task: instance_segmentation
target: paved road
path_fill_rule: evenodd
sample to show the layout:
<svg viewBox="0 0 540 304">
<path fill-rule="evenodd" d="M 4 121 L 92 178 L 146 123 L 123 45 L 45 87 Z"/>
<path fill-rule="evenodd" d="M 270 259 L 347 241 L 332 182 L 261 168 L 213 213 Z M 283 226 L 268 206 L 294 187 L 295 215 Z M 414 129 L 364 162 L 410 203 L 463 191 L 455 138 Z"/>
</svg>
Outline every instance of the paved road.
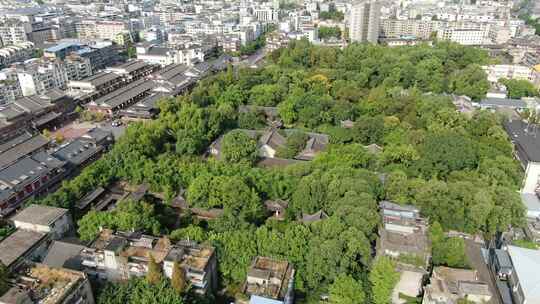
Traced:
<svg viewBox="0 0 540 304">
<path fill-rule="evenodd" d="M 481 245 L 471 240 L 465 240 L 466 248 L 466 254 L 470 262 L 472 267 L 478 271 L 479 278 L 480 280 L 488 283 L 491 292 L 493 296 L 490 302 L 492 304 L 502 304 L 502 301 L 500 300 L 499 293 L 496 287 L 494 279 L 492 275 L 484 261 L 481 251 Z"/>
</svg>

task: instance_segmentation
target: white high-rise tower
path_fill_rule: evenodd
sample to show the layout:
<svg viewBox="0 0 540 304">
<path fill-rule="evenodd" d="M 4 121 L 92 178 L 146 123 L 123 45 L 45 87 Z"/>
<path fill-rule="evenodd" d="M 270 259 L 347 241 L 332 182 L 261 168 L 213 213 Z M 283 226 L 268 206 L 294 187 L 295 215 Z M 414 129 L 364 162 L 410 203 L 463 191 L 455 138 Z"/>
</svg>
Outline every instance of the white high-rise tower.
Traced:
<svg viewBox="0 0 540 304">
<path fill-rule="evenodd" d="M 353 3 L 350 14 L 349 24 L 350 38 L 351 42 L 364 42 L 377 43 L 379 34 L 381 4 L 375 0 L 364 0 Z"/>
</svg>

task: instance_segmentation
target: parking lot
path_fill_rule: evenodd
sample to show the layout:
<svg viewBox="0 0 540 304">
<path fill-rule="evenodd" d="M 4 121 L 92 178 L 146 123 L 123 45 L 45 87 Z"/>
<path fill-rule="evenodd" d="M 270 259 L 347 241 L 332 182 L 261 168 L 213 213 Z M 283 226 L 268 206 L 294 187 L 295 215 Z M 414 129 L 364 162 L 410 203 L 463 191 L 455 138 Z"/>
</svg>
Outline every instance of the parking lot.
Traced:
<svg viewBox="0 0 540 304">
<path fill-rule="evenodd" d="M 61 128 L 54 131 L 51 134 L 53 138 L 59 135 L 66 140 L 74 139 L 81 136 L 93 128 L 98 127 L 112 132 L 113 135 L 116 141 L 124 134 L 125 130 L 125 123 L 119 126 L 113 127 L 111 121 L 106 121 L 98 123 L 74 121 L 68 124 L 67 124 Z"/>
</svg>

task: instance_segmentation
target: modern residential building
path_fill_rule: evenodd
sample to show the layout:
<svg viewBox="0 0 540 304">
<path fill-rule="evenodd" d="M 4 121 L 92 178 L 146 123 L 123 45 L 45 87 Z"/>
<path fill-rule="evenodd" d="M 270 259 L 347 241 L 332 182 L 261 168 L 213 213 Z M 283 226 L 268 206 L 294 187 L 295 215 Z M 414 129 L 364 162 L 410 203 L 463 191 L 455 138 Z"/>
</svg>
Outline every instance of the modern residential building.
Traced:
<svg viewBox="0 0 540 304">
<path fill-rule="evenodd" d="M 428 20 L 406 19 L 385 19 L 381 20 L 380 33 L 381 37 L 387 38 L 391 38 L 414 37 L 420 39 L 426 40 L 431 38 L 432 34 L 437 32 L 438 29 L 442 22 L 438 21 Z"/>
<path fill-rule="evenodd" d="M 528 249 L 515 246 L 508 246 L 504 249 L 491 249 L 489 257 L 490 267 L 497 281 L 497 288 L 504 303 L 527 304 L 540 302 L 540 283 L 536 271 L 540 266 L 540 250 Z"/>
<path fill-rule="evenodd" d="M 362 42 L 377 43 L 379 35 L 381 4 L 376 0 L 361 0 L 353 3 L 351 9 L 349 22 L 350 36 L 351 42 Z"/>
<path fill-rule="evenodd" d="M 30 59 L 33 55 L 35 51 L 34 43 L 30 42 L 24 42 L 0 48 L 0 68 L 5 67 L 13 63 L 18 62 L 24 61 Z"/>
<path fill-rule="evenodd" d="M 15 45 L 29 41 L 28 35 L 31 31 L 31 23 L 23 22 L 19 20 L 11 19 L 0 22 L 0 45 L 5 46 Z"/>
<path fill-rule="evenodd" d="M 506 65 L 501 64 L 497 65 L 482 66 L 482 69 L 486 72 L 488 81 L 496 83 L 502 78 L 511 79 L 522 80 L 526 80 L 534 82 L 537 77 L 537 73 L 533 67 L 522 65 Z"/>
<path fill-rule="evenodd" d="M 85 78 L 89 77 L 93 75 L 93 70 L 91 62 L 89 58 L 82 57 L 76 54 L 68 55 L 64 60 L 64 65 L 67 75 L 68 80 L 81 80 Z"/>
<path fill-rule="evenodd" d="M 127 42 L 125 38 L 126 34 L 128 38 L 131 42 L 131 33 L 130 33 L 126 22 L 121 21 L 105 20 L 93 20 L 87 19 L 75 24 L 75 29 L 78 38 L 83 39 L 102 39 L 116 42 L 121 45 Z"/>
<path fill-rule="evenodd" d="M 455 42 L 462 45 L 482 45 L 486 40 L 487 33 L 485 29 L 471 28 L 463 28 L 451 26 L 444 26 L 439 28 L 437 32 L 437 38 L 440 40 L 446 40 L 450 41 Z"/>
<path fill-rule="evenodd" d="M 65 209 L 42 205 L 37 205 L 33 204 L 25 208 L 10 219 L 13 223 L 15 227 L 19 229 L 31 231 L 48 234 L 53 239 L 58 239 L 64 236 L 73 229 L 73 223 L 70 215 L 69 210 Z"/>
<path fill-rule="evenodd" d="M 540 186 L 540 139 L 537 135 L 538 129 L 519 119 L 504 121 L 504 127 L 510 139 L 514 145 L 514 155 L 520 162 L 525 171 L 525 175 L 521 191 L 522 200 L 527 210 L 527 217 L 533 220 L 540 217 Z"/>
<path fill-rule="evenodd" d="M 90 65 L 93 73 L 95 73 L 99 70 L 116 64 L 120 61 L 120 57 L 118 53 L 118 47 L 109 41 L 101 41 L 97 40 L 85 41 L 70 39 L 64 39 L 57 44 L 47 48 L 44 51 L 44 57 L 54 59 L 59 59 L 63 61 L 69 56 L 73 56 L 81 58 L 84 60 L 89 60 Z"/>
<path fill-rule="evenodd" d="M 36 59 L 36 60 L 23 64 L 17 70 L 18 79 L 22 92 L 23 96 L 40 95 L 44 94 L 49 90 L 57 88 L 61 89 L 66 88 L 68 81 L 67 74 L 64 65 L 61 61 L 57 60 Z"/>
<path fill-rule="evenodd" d="M 9 283 L 13 286 L 4 295 L 0 297 L 0 304 L 40 303 L 49 304 L 67 304 L 71 303 L 86 304 L 94 304 L 94 298 L 89 280 L 86 274 L 82 272 L 70 270 L 63 268 L 55 268 L 42 264 L 38 264 L 27 262 L 18 267 L 11 276 Z"/>
<path fill-rule="evenodd" d="M 250 298 L 249 304 L 263 304 L 267 303 L 276 304 L 292 304 L 294 301 L 294 280 L 295 270 L 293 266 L 288 262 L 265 257 L 258 256 L 253 261 L 248 270 L 246 281 L 243 287 L 243 293 Z"/>
<path fill-rule="evenodd" d="M 104 229 L 92 244 L 81 252 L 82 262 L 85 272 L 100 279 L 113 280 L 124 280 L 134 277 L 144 276 L 148 270 L 149 257 L 152 256 L 158 264 L 162 265 L 164 275 L 171 278 L 174 261 L 178 263 L 185 270 L 186 278 L 192 285 L 196 292 L 203 294 L 209 294 L 217 290 L 217 258 L 213 247 L 200 245 L 193 242 L 185 241 L 174 244 L 168 239 L 148 236 L 137 232 L 131 233 L 114 232 Z"/>
<path fill-rule="evenodd" d="M 205 54 L 202 48 L 199 46 L 194 45 L 187 48 L 176 47 L 172 48 L 162 46 L 150 45 L 145 45 L 143 44 L 136 47 L 137 55 L 137 59 L 141 60 L 149 64 L 164 66 L 172 64 L 182 64 L 192 66 L 197 63 L 205 61 Z"/>
<path fill-rule="evenodd" d="M 22 91 L 18 80 L 17 71 L 15 68 L 6 68 L 1 70 L 0 71 L 0 106 L 7 103 L 12 102 L 16 99 L 22 97 Z"/>
</svg>

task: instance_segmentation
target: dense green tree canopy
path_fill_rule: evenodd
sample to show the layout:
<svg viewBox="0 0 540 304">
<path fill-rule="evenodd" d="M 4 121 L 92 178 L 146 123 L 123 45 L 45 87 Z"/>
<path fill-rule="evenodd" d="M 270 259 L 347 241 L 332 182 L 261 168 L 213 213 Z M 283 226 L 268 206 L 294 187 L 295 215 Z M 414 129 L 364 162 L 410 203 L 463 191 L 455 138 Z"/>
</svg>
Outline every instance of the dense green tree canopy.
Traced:
<svg viewBox="0 0 540 304">
<path fill-rule="evenodd" d="M 391 296 L 393 289 L 398 282 L 401 275 L 395 270 L 395 263 L 387 257 L 380 257 L 374 264 L 369 275 L 369 280 L 372 290 L 372 303 L 377 304 L 386 304 L 391 302 Z"/>
<path fill-rule="evenodd" d="M 8 282 L 9 273 L 7 268 L 1 261 L 0 264 L 0 296 L 7 292 L 9 289 L 10 288 Z"/>
<path fill-rule="evenodd" d="M 245 161 L 249 163 L 253 163 L 257 157 L 257 142 L 252 138 L 244 132 L 238 130 L 236 131 L 232 131 L 226 134 L 223 138 L 221 144 L 221 155 L 224 161 L 235 163 Z"/>
<path fill-rule="evenodd" d="M 507 88 L 508 93 L 508 97 L 518 99 L 524 97 L 532 97 L 539 96 L 539 90 L 530 82 L 526 80 L 506 79 L 501 79 L 500 82 L 504 84 Z"/>
<path fill-rule="evenodd" d="M 92 240 L 102 227 L 127 230 L 139 229 L 153 235 L 168 234 L 173 241 L 187 239 L 211 243 L 217 251 L 220 280 L 227 295 L 233 295 L 245 279 L 248 267 L 255 256 L 262 255 L 290 261 L 296 269 L 295 286 L 299 303 L 315 303 L 321 295 L 328 294 L 334 303 L 387 303 L 389 294 L 397 279 L 392 262 L 382 258 L 373 263 L 373 251 L 380 220 L 376 203 L 384 199 L 417 206 L 425 217 L 440 224 L 440 230 L 456 230 L 489 236 L 513 226 L 524 225 L 524 210 L 518 191 L 523 172 L 512 156 L 512 146 L 501 124 L 501 117 L 491 112 L 478 111 L 470 117 L 457 112 L 448 93 L 465 94 L 479 100 L 485 93 L 485 74 L 476 66 L 486 64 L 488 59 L 485 51 L 445 42 L 411 47 L 390 48 L 378 45 L 352 44 L 344 49 L 316 46 L 302 39 L 269 54 L 263 69 L 231 68 L 201 80 L 191 93 L 161 102 L 158 120 L 131 124 L 110 152 L 39 203 L 73 209 L 77 201 L 97 187 L 121 180 L 136 185 L 145 182 L 162 201 L 120 202 L 115 210 L 108 212 L 91 211 L 85 215 L 76 213 L 80 238 Z M 255 139 L 240 135 L 236 128 L 268 128 L 265 115 L 237 111 L 240 105 L 266 106 L 265 111 L 276 112 L 285 127 L 308 132 L 318 132 L 330 135 L 330 144 L 311 161 L 271 168 L 257 166 Z M 131 294 L 149 303 L 155 303 L 146 296 L 164 296 L 165 302 L 178 300 L 178 292 L 159 289 L 167 282 L 146 286 L 144 280 L 104 289 L 111 294 L 117 292 L 119 301 L 131 303 Z M 450 238 L 433 256 L 440 264 L 462 266 L 463 243 Z M 168 204 L 177 194 L 183 194 L 189 207 L 204 209 L 222 209 L 223 215 L 214 220 L 199 219 L 188 212 L 174 211 Z M 288 202 L 284 221 L 270 219 L 263 202 L 278 199 Z M 222 135 L 226 158 L 218 159 L 203 155 L 211 143 Z M 321 211 L 328 215 L 326 219 L 309 223 L 301 222 L 302 217 Z M 302 147 L 303 136 L 289 136 L 287 144 L 293 152 Z M 451 258 L 441 252 L 453 252 Z"/>
</svg>

